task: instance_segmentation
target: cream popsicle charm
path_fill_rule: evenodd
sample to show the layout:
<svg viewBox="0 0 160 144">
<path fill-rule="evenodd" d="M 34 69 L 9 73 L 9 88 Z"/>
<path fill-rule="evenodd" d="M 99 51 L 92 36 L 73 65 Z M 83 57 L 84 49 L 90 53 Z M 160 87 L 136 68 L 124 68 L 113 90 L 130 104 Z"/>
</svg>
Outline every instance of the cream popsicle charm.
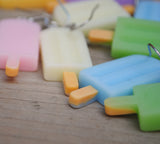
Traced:
<svg viewBox="0 0 160 144">
<path fill-rule="evenodd" d="M 65 3 L 64 6 L 68 11 L 69 15 L 70 13 L 70 18 L 69 22 L 77 25 L 83 23 L 90 15 L 91 10 L 92 10 L 95 5 L 99 4 L 99 7 L 95 14 L 93 19 L 86 25 L 79 30 L 82 30 L 86 35 L 90 29 L 101 28 L 111 29 L 115 28 L 116 23 L 117 19 L 119 16 L 124 17 L 130 17 L 130 15 L 116 2 L 112 0 L 87 0 L 85 1 L 80 1 L 72 3 Z M 68 18 L 66 14 L 64 12 L 60 5 L 56 7 L 53 13 L 53 17 L 57 22 L 59 24 L 63 26 L 66 22 Z"/>
<path fill-rule="evenodd" d="M 18 71 L 36 71 L 38 67 L 39 47 L 39 42 L 40 26 L 37 24 L 28 20 L 24 19 L 8 19 L 0 21 L 0 68 L 2 69 L 6 69 L 6 75 L 10 77 L 14 77 L 18 75 Z"/>
<path fill-rule="evenodd" d="M 63 72 L 66 71 L 75 72 L 77 75 L 83 69 L 87 68 L 92 66 L 92 63 L 87 45 L 84 35 L 80 31 L 76 30 L 73 31 L 68 28 L 58 28 L 54 27 L 56 28 L 50 28 L 41 32 L 41 50 L 42 56 L 43 70 L 44 78 L 49 81 L 62 81 L 63 77 Z"/>
<path fill-rule="evenodd" d="M 41 32 L 41 46 L 42 56 L 43 70 L 44 78 L 49 81 L 62 81 L 63 79 L 63 73 L 66 72 L 73 72 L 77 74 L 78 75 L 81 70 L 92 66 L 92 63 L 87 44 L 84 36 L 82 32 L 78 30 L 77 29 L 84 26 L 89 23 L 93 16 L 97 8 L 97 4 L 92 11 L 91 15 L 88 20 L 79 25 L 69 25 L 62 27 L 58 27 L 53 25 L 53 23 L 52 23 L 50 28 Z M 58 0 L 59 3 L 61 7 L 63 7 L 64 12 L 66 13 L 66 9 L 63 5 L 60 0 Z"/>
<path fill-rule="evenodd" d="M 135 7 L 134 9 L 134 0 L 114 0 L 121 5 L 127 12 L 133 15 Z M 84 1 L 86 0 L 64 0 L 67 2 L 73 2 Z"/>
</svg>

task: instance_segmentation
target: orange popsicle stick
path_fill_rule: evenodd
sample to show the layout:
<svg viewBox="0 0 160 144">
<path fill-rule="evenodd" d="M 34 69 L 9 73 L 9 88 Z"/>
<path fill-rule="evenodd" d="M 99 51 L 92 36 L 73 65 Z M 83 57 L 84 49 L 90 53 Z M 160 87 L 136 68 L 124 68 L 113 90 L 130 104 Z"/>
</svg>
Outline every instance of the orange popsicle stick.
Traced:
<svg viewBox="0 0 160 144">
<path fill-rule="evenodd" d="M 71 92 L 69 99 L 69 103 L 75 105 L 79 105 L 83 103 L 85 103 L 89 101 L 95 97 L 97 95 L 98 91 L 91 86 L 87 86 L 87 87 L 82 88 L 75 91 Z"/>
<path fill-rule="evenodd" d="M 134 97 L 132 96 L 124 96 L 122 97 L 117 97 L 109 98 L 104 101 L 105 111 L 106 114 L 112 116 L 117 115 L 121 115 L 132 114 L 136 113 L 136 105 L 134 101 Z"/>
<path fill-rule="evenodd" d="M 91 43 L 92 42 L 101 42 L 99 43 L 106 42 L 111 42 L 113 40 L 113 36 L 114 32 L 113 31 L 105 30 L 91 30 L 89 33 L 89 37 L 88 37 Z"/>
<path fill-rule="evenodd" d="M 10 57 L 12 58 L 8 58 L 6 66 L 6 75 L 9 77 L 16 77 L 18 75 L 19 69 L 19 59 L 14 58 Z"/>
<path fill-rule="evenodd" d="M 120 109 L 116 108 L 118 109 L 106 106 L 105 107 L 105 113 L 108 115 L 112 116 L 119 115 L 124 115 L 137 113 L 133 110 L 125 109 Z"/>
<path fill-rule="evenodd" d="M 123 7 L 126 11 L 132 15 L 134 14 L 135 8 L 133 5 L 124 5 Z"/>
<path fill-rule="evenodd" d="M 67 95 L 68 95 L 73 91 L 78 89 L 79 87 L 79 85 L 77 77 L 75 73 L 73 72 L 64 72 L 63 75 L 63 82 L 66 96 Z"/>
</svg>

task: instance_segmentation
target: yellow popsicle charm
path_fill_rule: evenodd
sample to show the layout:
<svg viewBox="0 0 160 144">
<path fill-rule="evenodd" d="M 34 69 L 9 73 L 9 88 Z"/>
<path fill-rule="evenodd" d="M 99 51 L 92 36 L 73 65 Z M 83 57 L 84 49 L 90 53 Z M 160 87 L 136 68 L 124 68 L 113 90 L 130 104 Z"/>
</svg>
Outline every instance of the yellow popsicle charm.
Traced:
<svg viewBox="0 0 160 144">
<path fill-rule="evenodd" d="M 30 9 L 34 8 L 45 9 L 47 12 L 52 13 L 53 10 L 58 4 L 57 0 L 0 0 L 0 8 L 11 9 L 17 8 L 24 9 Z M 64 2 L 63 0 L 61 1 Z"/>
</svg>

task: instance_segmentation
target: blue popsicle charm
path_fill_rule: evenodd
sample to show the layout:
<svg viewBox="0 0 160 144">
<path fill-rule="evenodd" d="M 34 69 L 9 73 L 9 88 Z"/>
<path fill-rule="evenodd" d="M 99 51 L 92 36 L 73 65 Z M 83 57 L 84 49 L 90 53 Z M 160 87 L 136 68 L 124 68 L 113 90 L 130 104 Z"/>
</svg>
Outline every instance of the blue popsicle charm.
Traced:
<svg viewBox="0 0 160 144">
<path fill-rule="evenodd" d="M 133 93 L 133 87 L 137 85 L 155 83 L 160 82 L 160 62 L 159 60 L 152 57 L 149 57 L 151 56 L 151 50 L 149 48 L 150 56 L 136 55 L 129 56 L 119 59 L 118 59 L 98 65 L 86 69 L 81 71 L 79 75 L 79 84 L 81 88 L 85 87 L 90 85 L 97 90 L 98 90 L 98 94 L 93 98 L 93 97 L 90 99 L 84 102 L 77 105 L 73 103 L 70 103 L 71 106 L 75 108 L 80 108 L 96 101 L 97 101 L 103 105 L 104 105 L 104 100 L 110 97 L 114 97 L 128 95 L 132 95 Z M 158 51 L 150 44 L 148 45 L 148 49 L 150 46 L 160 55 Z M 71 96 L 70 99 L 74 99 Z M 75 94 L 74 97 L 75 99 Z"/>
<path fill-rule="evenodd" d="M 137 5 L 134 17 L 140 19 L 152 20 L 156 21 L 160 21 L 160 1 L 150 0 L 151 1 L 147 0 L 141 0 Z"/>
</svg>

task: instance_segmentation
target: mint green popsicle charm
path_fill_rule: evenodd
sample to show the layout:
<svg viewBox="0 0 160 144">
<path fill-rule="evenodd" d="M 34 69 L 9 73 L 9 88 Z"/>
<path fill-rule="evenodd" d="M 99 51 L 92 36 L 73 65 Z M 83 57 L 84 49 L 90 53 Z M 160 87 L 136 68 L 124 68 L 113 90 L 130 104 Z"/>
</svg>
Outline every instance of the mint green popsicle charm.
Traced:
<svg viewBox="0 0 160 144">
<path fill-rule="evenodd" d="M 141 131 L 156 131 L 160 130 L 160 83 L 157 83 L 155 84 L 141 85 L 134 87 L 133 91 L 134 95 L 135 96 L 126 96 L 110 98 L 106 99 L 104 103 L 105 103 L 105 110 L 106 114 L 113 116 L 116 115 L 121 115 L 137 113 L 138 115 Z"/>
<path fill-rule="evenodd" d="M 118 58 L 127 56 L 131 55 L 136 54 L 148 55 L 148 49 L 147 51 L 146 46 L 148 43 L 152 43 L 157 47 L 160 45 L 160 22 L 154 21 L 145 20 L 130 18 L 124 18 L 120 17 L 117 22 L 115 32 L 111 31 L 101 30 L 91 30 L 89 34 L 89 39 L 90 43 L 97 44 L 103 44 L 101 45 L 111 44 L 111 54 L 113 58 Z M 154 53 L 152 56 L 156 58 L 158 58 L 158 56 Z M 159 50 L 160 52 L 160 48 L 157 48 Z"/>
</svg>

